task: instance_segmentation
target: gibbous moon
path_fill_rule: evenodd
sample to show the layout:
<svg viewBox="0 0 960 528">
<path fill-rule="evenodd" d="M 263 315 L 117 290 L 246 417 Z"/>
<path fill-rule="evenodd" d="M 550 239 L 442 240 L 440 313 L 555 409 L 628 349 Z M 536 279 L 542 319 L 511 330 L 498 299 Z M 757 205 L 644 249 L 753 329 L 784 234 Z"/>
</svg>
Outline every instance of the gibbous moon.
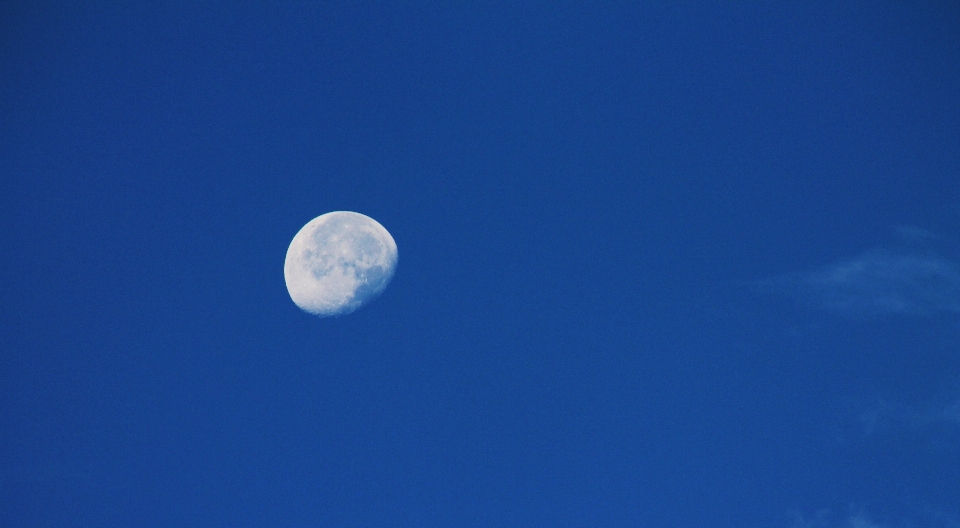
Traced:
<svg viewBox="0 0 960 528">
<path fill-rule="evenodd" d="M 398 262 L 397 245 L 388 231 L 375 220 L 359 213 L 344 211 L 337 211 L 324 214 L 310 221 L 294 237 L 287 251 L 284 266 L 284 277 L 289 294 L 296 305 L 305 311 L 320 316 L 330 316 L 350 313 L 380 294 L 392 279 Z"/>
</svg>

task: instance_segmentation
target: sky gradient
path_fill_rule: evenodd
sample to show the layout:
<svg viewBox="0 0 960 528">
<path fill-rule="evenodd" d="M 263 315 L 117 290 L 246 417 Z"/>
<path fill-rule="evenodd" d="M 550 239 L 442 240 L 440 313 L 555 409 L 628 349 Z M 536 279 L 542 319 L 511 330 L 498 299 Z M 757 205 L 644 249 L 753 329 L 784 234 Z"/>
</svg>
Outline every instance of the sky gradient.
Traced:
<svg viewBox="0 0 960 528">
<path fill-rule="evenodd" d="M 0 223 L 0 526 L 594 526 L 822 528 L 960 527 L 960 7 L 954 2 L 451 3 L 56 3 L 0 2 Z M 284 287 L 284 253 L 297 231 L 317 215 L 338 210 L 361 212 L 382 224 L 398 243 L 400 265 L 383 295 L 350 315 L 321 319 L 298 310 Z"/>
</svg>

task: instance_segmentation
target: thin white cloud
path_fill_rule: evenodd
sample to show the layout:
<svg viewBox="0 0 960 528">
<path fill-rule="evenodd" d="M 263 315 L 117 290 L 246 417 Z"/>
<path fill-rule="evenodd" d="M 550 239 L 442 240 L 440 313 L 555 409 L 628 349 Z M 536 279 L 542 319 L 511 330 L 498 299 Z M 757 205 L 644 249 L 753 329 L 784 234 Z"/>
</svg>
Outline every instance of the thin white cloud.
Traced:
<svg viewBox="0 0 960 528">
<path fill-rule="evenodd" d="M 914 226 L 902 225 L 893 227 L 893 232 L 896 237 L 902 241 L 911 244 L 924 244 L 942 239 L 942 237 L 925 229 Z"/>
<path fill-rule="evenodd" d="M 931 315 L 944 312 L 960 313 L 960 268 L 953 262 L 942 258 L 918 255 L 899 255 L 875 251 L 850 260 L 838 262 L 811 272 L 789 274 L 753 283 L 762 291 L 790 296 L 816 307 L 844 316 L 856 318 L 869 318 L 891 315 Z"/>
<path fill-rule="evenodd" d="M 808 519 L 799 514 L 795 515 L 791 528 L 886 528 L 886 525 L 873 522 L 863 511 L 855 511 L 839 519 L 835 518 L 829 510 L 820 510 Z"/>
<path fill-rule="evenodd" d="M 960 399 L 958 401 L 947 407 L 941 410 L 938 417 L 942 420 L 960 424 Z"/>
<path fill-rule="evenodd" d="M 836 515 L 828 509 L 819 510 L 809 517 L 794 513 L 791 528 L 917 528 L 921 527 L 940 528 L 955 528 L 959 526 L 957 520 L 947 513 L 927 508 L 908 512 L 906 516 L 898 517 L 893 522 L 878 522 L 863 508 L 855 505 L 851 505 L 846 515 Z"/>
<path fill-rule="evenodd" d="M 943 425 L 952 428 L 960 425 L 960 400 L 947 405 L 933 406 L 922 409 L 905 405 L 880 400 L 857 416 L 865 435 L 870 436 L 880 431 L 894 429 L 920 431 L 931 426 Z"/>
<path fill-rule="evenodd" d="M 925 413 L 922 419 L 923 424 L 942 423 L 947 423 L 960 425 L 960 399 L 958 401 L 944 407 L 935 408 Z"/>
</svg>

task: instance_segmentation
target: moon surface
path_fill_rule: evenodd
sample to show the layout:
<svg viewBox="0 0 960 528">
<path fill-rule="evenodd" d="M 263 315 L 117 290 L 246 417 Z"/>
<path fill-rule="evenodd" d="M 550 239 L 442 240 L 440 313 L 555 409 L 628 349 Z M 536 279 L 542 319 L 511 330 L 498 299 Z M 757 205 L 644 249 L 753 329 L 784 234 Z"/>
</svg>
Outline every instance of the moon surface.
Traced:
<svg viewBox="0 0 960 528">
<path fill-rule="evenodd" d="M 374 219 L 355 212 L 337 211 L 324 214 L 310 221 L 294 237 L 287 251 L 284 266 L 284 276 L 289 295 L 296 305 L 305 311 L 320 316 L 333 316 L 352 312 L 379 295 L 392 279 L 398 262 L 397 245 L 388 231 Z"/>
</svg>

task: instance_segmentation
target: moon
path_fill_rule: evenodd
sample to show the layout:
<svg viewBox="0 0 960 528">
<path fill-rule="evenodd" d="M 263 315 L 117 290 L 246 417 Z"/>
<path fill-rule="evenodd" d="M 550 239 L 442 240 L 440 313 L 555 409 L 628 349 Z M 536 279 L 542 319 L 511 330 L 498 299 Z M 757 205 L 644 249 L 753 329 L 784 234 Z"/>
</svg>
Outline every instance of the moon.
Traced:
<svg viewBox="0 0 960 528">
<path fill-rule="evenodd" d="M 324 214 L 310 221 L 295 235 L 287 251 L 284 266 L 284 276 L 288 292 L 294 303 L 304 311 L 321 317 L 346 314 L 354 311 L 380 294 L 392 279 L 398 262 L 397 245 L 388 231 L 375 220 L 360 213 L 345 211 L 337 211 Z"/>
</svg>

